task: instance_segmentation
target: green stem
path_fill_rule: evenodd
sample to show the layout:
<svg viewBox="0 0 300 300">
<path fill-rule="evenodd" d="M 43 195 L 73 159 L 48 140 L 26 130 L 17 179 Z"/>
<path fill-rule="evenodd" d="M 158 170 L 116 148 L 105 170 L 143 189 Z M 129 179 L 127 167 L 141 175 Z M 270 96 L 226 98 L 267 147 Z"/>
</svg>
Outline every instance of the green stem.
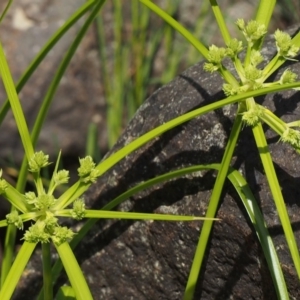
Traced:
<svg viewBox="0 0 300 300">
<path fill-rule="evenodd" d="M 300 280 L 300 260 L 298 248 L 287 211 L 285 203 L 282 194 L 271 156 L 267 143 L 263 129 L 261 123 L 253 127 L 253 132 L 254 136 L 259 152 L 270 188 L 277 210 L 280 219 L 291 254 L 298 277 Z"/>
<path fill-rule="evenodd" d="M 2 22 L 4 18 L 7 13 L 9 8 L 11 5 L 13 1 L 14 0 L 9 0 L 9 1 L 6 6 L 2 14 L 1 15 L 0 20 L 0 24 Z"/>
<path fill-rule="evenodd" d="M 224 184 L 227 176 L 230 165 L 231 160 L 237 141 L 242 125 L 242 116 L 239 110 L 232 128 L 228 143 L 225 150 L 221 164 L 212 193 L 208 208 L 207 210 L 206 217 L 211 218 L 215 217 L 216 213 L 219 203 Z M 190 273 L 185 291 L 184 300 L 189 300 L 193 299 L 195 289 L 199 274 L 202 264 L 205 252 L 207 248 L 208 241 L 213 224 L 213 222 L 209 221 L 204 221 L 200 236 L 196 250 Z"/>
<path fill-rule="evenodd" d="M 52 300 L 53 298 L 52 276 L 51 267 L 51 260 L 50 243 L 42 243 L 42 252 L 43 272 L 43 286 L 44 296 L 44 300 Z"/>
<path fill-rule="evenodd" d="M 255 20 L 261 24 L 264 24 L 267 29 L 274 11 L 275 3 L 276 5 L 276 0 L 261 0 L 256 14 Z M 253 49 L 258 50 L 260 50 L 263 43 L 264 37 L 263 37 L 257 41 L 254 45 Z"/>
<path fill-rule="evenodd" d="M 15 120 L 22 142 L 26 155 L 27 159 L 29 159 L 33 156 L 34 152 L 33 146 L 31 141 L 27 124 L 25 118 L 15 87 L 6 59 L 3 48 L 0 41 L 0 71 L 5 89 L 10 102 L 10 103 Z"/>
<path fill-rule="evenodd" d="M 164 20 L 165 21 L 177 31 L 185 38 L 187 39 L 189 43 L 195 47 L 203 56 L 206 59 L 208 59 L 208 52 L 207 48 L 177 21 L 164 11 L 161 9 L 151 1 L 149 0 L 138 0 L 145 5 Z"/>
<path fill-rule="evenodd" d="M 14 249 L 16 234 L 16 226 L 14 225 L 8 225 L 6 231 L 4 246 L 3 258 L 1 268 L 1 288 L 2 288 L 11 267 L 14 255 Z M 11 208 L 11 212 L 16 209 L 12 206 Z"/>
<path fill-rule="evenodd" d="M 254 97 L 266 94 L 272 92 L 281 91 L 292 88 L 299 87 L 300 85 L 300 81 L 295 83 L 269 87 L 247 92 L 226 98 L 187 113 L 171 120 L 151 130 L 116 152 L 100 163 L 96 167 L 99 171 L 99 177 L 114 165 L 122 159 L 151 140 L 169 130 L 179 125 L 196 117 L 217 109 L 226 105 L 245 100 L 250 97 Z M 78 181 L 63 194 L 59 198 L 53 208 L 54 209 L 62 209 L 79 197 L 89 188 L 90 184 Z"/>
<path fill-rule="evenodd" d="M 3 300 L 8 300 L 12 299 L 12 295 L 20 279 L 21 275 L 22 275 L 26 265 L 28 262 L 36 246 L 36 244 L 32 243 L 24 242 L 20 249 L 14 262 L 8 274 L 0 292 L 0 299 Z"/>
<path fill-rule="evenodd" d="M 56 248 L 63 264 L 67 274 L 69 280 L 75 293 L 77 300 L 93 300 L 93 298 L 90 291 L 84 276 L 78 263 L 73 252 L 68 243 L 64 243 L 59 246 L 55 245 Z"/>
<path fill-rule="evenodd" d="M 211 7 L 215 16 L 217 22 L 221 33 L 225 43 L 226 44 L 230 42 L 231 38 L 230 34 L 227 27 L 221 11 L 219 5 L 218 5 L 216 0 L 210 0 Z"/>
<path fill-rule="evenodd" d="M 68 30 L 72 27 L 74 23 L 86 13 L 95 4 L 96 0 L 91 0 L 84 4 L 67 20 L 63 26 L 58 29 L 43 47 L 30 64 L 26 70 L 17 84 L 16 88 L 17 92 L 20 92 L 33 73 L 49 52 L 54 46 Z M 7 99 L 0 109 L 0 124 L 2 124 L 4 118 L 9 110 L 10 106 L 9 102 Z"/>
</svg>

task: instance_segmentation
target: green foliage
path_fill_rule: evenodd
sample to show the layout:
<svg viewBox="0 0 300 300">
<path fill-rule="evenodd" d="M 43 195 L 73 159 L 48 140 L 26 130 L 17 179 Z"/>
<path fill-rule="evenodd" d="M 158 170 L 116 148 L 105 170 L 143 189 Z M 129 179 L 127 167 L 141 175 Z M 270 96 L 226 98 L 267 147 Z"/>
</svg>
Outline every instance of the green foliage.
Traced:
<svg viewBox="0 0 300 300">
<path fill-rule="evenodd" d="M 112 154 L 97 165 L 93 160 L 94 141 L 89 141 L 87 156 L 79 159 L 78 180 L 59 196 L 58 186 L 68 184 L 70 177 L 69 170 L 58 170 L 61 153 L 59 153 L 47 190 L 42 179 L 41 169 L 49 167 L 49 156 L 42 151 L 35 151 L 35 146 L 46 115 L 58 85 L 72 57 L 90 25 L 97 19 L 99 35 L 103 29 L 99 13 L 105 1 L 96 1 L 90 0 L 79 8 L 53 36 L 37 56 L 22 77 L 19 84 L 15 86 L 0 42 L 0 72 L 8 99 L 0 111 L 0 124 L 11 107 L 21 139 L 25 153 L 17 185 L 14 187 L 3 178 L 0 169 L 0 194 L 12 204 L 12 210 L 0 224 L 8 227 L 7 232 L 1 274 L 0 299 L 10 299 L 28 261 L 38 243 L 42 244 L 43 275 L 44 283 L 39 298 L 51 299 L 53 286 L 63 266 L 67 273 L 71 286 L 60 290 L 59 297 L 69 297 L 79 299 L 92 299 L 91 293 L 73 251 L 97 219 L 106 218 L 149 220 L 183 221 L 204 220 L 184 296 L 185 300 L 192 299 L 207 247 L 210 234 L 220 202 L 225 180 L 229 179 L 239 195 L 260 242 L 267 261 L 277 294 L 279 299 L 289 299 L 287 289 L 275 248 L 255 198 L 242 175 L 231 167 L 232 158 L 243 124 L 251 127 L 256 144 L 298 276 L 300 279 L 300 260 L 298 248 L 261 123 L 265 123 L 278 135 L 281 142 L 287 143 L 299 153 L 300 147 L 300 131 L 290 127 L 299 126 L 299 121 L 287 124 L 268 109 L 256 103 L 255 97 L 269 93 L 300 87 L 296 74 L 287 68 L 277 82 L 265 82 L 286 60 L 294 60 L 299 51 L 300 41 L 300 33 L 293 38 L 278 29 L 274 35 L 278 54 L 263 68 L 259 68 L 264 59 L 260 49 L 273 12 L 275 1 L 265 0 L 260 1 L 255 20 L 245 21 L 238 18 L 236 25 L 246 40 L 246 45 L 241 41 L 230 36 L 221 11 L 216 1 L 211 0 L 210 4 L 226 46 L 220 47 L 213 45 L 208 48 L 171 16 L 177 10 L 170 5 L 168 13 L 149 0 L 138 0 L 150 10 L 132 1 L 132 18 L 135 32 L 138 28 L 148 29 L 151 10 L 160 17 L 178 33 L 182 35 L 207 61 L 204 65 L 204 70 L 210 72 L 219 72 L 225 81 L 223 88 L 226 98 L 191 111 L 155 128 Z M 185 168 L 162 175 L 137 185 L 111 201 L 100 210 L 87 209 L 82 195 L 101 176 L 126 156 L 163 133 L 183 123 L 196 117 L 233 103 L 237 103 L 237 111 L 235 119 L 221 163 Z M 116 206 L 138 192 L 156 184 L 204 169 L 216 169 L 218 172 L 205 218 L 194 216 L 181 216 L 111 211 Z M 31 133 L 28 128 L 18 93 L 48 52 L 70 27 L 85 14 L 89 14 L 82 27 L 62 61 L 55 75 L 44 100 Z M 105 65 L 102 70 L 106 77 L 109 112 L 118 122 L 122 119 L 119 108 L 123 102 L 123 93 L 126 86 L 126 55 L 130 48 L 123 49 L 116 47 L 114 69 L 115 82 L 112 86 Z M 133 112 L 145 96 L 147 87 L 146 78 L 152 61 L 139 58 L 135 61 L 136 71 L 134 84 L 137 88 L 132 90 L 132 99 L 137 99 L 137 105 L 130 108 Z M 119 43 L 122 39 L 122 7 L 119 1 L 113 1 L 115 9 L 115 38 Z M 28 220 L 32 224 L 23 236 L 24 243 L 13 261 L 16 230 L 21 229 Z M 60 224 L 59 217 L 67 217 L 76 220 L 89 219 L 78 232 Z M 147 46 L 145 32 L 133 37 L 133 52 L 138 55 Z M 50 242 L 55 246 L 60 258 L 51 270 Z M 24 191 L 28 171 L 32 173 L 35 191 Z M 225 58 L 230 59 L 238 75 L 238 79 L 224 67 L 223 62 Z M 119 124 L 112 124 L 112 145 L 119 133 Z M 152 42 L 155 46 L 147 50 L 152 54 L 162 36 L 158 35 Z M 167 46 L 168 52 L 172 43 L 170 30 L 166 28 L 164 32 L 169 38 Z M 105 48 L 99 48 L 100 56 L 106 60 Z M 2 21 L 12 1 L 9 1 L 0 19 Z M 244 60 L 240 59 L 239 53 L 245 49 L 246 53 Z M 116 106 L 111 100 L 119 96 L 119 101 Z M 145 63 L 144 73 L 139 71 Z M 144 13 L 139 15 L 139 8 Z"/>
</svg>

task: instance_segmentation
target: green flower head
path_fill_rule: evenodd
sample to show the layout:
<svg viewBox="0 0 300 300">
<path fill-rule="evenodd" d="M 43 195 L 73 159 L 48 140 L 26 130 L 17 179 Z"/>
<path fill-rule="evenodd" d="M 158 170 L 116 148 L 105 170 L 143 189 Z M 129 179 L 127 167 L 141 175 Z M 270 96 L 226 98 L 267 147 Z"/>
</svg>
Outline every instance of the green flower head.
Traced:
<svg viewBox="0 0 300 300">
<path fill-rule="evenodd" d="M 78 169 L 78 173 L 81 178 L 82 182 L 87 183 L 91 182 L 93 184 L 100 175 L 100 171 L 95 168 L 95 164 L 93 161 L 91 156 L 88 156 L 79 160 L 80 164 L 80 166 Z"/>
<path fill-rule="evenodd" d="M 208 60 L 210 62 L 215 65 L 217 65 L 221 64 L 222 61 L 226 55 L 226 49 L 222 47 L 218 47 L 214 45 L 213 45 L 209 47 Z"/>
<path fill-rule="evenodd" d="M 288 143 L 294 147 L 299 148 L 300 148 L 300 132 L 291 128 L 287 127 L 284 132 L 283 132 L 281 136 L 280 141 L 287 143 Z"/>
<path fill-rule="evenodd" d="M 277 50 L 280 56 L 282 56 L 287 59 L 295 57 L 299 51 L 299 47 L 295 46 L 292 42 L 290 35 L 280 30 L 276 30 L 274 35 L 276 42 Z"/>
<path fill-rule="evenodd" d="M 267 32 L 266 27 L 264 24 L 260 24 L 260 23 L 254 20 L 250 20 L 246 25 L 244 20 L 240 19 L 239 18 L 236 22 L 236 24 L 245 37 L 248 43 L 251 45 L 256 41 L 263 37 Z"/>
<path fill-rule="evenodd" d="M 82 177 L 88 176 L 95 167 L 95 163 L 94 163 L 92 158 L 91 156 L 87 156 L 87 157 L 80 159 L 79 158 L 80 167 L 76 170 L 78 170 L 78 174 L 81 178 Z"/>
<path fill-rule="evenodd" d="M 9 214 L 6 215 L 7 223 L 9 224 L 13 224 L 19 229 L 23 230 L 23 222 L 21 217 L 19 216 L 18 211 L 15 210 L 13 211 Z"/>
<path fill-rule="evenodd" d="M 8 184 L 7 184 L 6 180 L 2 179 L 0 179 L 0 195 L 4 193 L 5 193 L 6 189 L 8 188 Z"/>
<path fill-rule="evenodd" d="M 40 152 L 36 152 L 33 156 L 29 161 L 29 171 L 33 172 L 39 172 L 41 168 L 48 166 L 50 163 L 48 162 L 49 156 L 50 155 L 45 155 L 41 150 Z"/>
<path fill-rule="evenodd" d="M 55 175 L 54 173 L 54 178 L 53 178 L 55 183 L 57 186 L 65 183 L 68 183 L 70 177 L 69 176 L 69 171 L 65 170 L 62 170 L 58 171 Z"/>
<path fill-rule="evenodd" d="M 286 69 L 282 75 L 279 81 L 280 84 L 291 83 L 292 83 L 296 81 L 298 76 L 297 75 L 297 74 L 293 72 L 288 69 Z"/>
<path fill-rule="evenodd" d="M 257 105 L 255 105 L 255 106 L 251 108 L 247 111 L 243 113 L 242 120 L 249 126 L 253 126 L 257 125 L 260 120 L 261 117 L 263 113 L 262 109 Z"/>
<path fill-rule="evenodd" d="M 54 243 L 59 246 L 60 245 L 63 243 L 71 241 L 75 234 L 74 232 L 66 227 L 61 227 L 59 226 L 55 228 L 54 233 L 51 238 Z"/>
<path fill-rule="evenodd" d="M 25 233 L 23 238 L 26 242 L 33 243 L 39 243 L 37 242 L 45 243 L 49 243 L 49 240 L 51 236 L 48 232 L 45 231 L 45 226 L 44 222 L 37 222 L 31 226 Z"/>
<path fill-rule="evenodd" d="M 34 201 L 34 205 L 36 209 L 36 210 L 40 211 L 44 211 L 44 212 L 51 208 L 54 204 L 56 202 L 55 198 L 51 195 L 44 194 L 39 196 L 38 196 L 35 202 Z"/>
<path fill-rule="evenodd" d="M 78 198 L 80 199 L 75 200 L 73 204 L 73 209 L 71 211 L 71 215 L 74 219 L 81 220 L 85 215 L 85 204 L 83 198 Z"/>
<path fill-rule="evenodd" d="M 261 51 L 252 50 L 250 58 L 251 65 L 255 67 L 263 61 L 264 59 L 261 53 L 259 52 Z"/>
<path fill-rule="evenodd" d="M 243 46 L 242 41 L 240 41 L 234 38 L 233 40 L 232 38 L 228 44 L 227 42 L 226 55 L 232 58 L 236 57 L 238 53 L 242 51 L 243 50 Z"/>
</svg>

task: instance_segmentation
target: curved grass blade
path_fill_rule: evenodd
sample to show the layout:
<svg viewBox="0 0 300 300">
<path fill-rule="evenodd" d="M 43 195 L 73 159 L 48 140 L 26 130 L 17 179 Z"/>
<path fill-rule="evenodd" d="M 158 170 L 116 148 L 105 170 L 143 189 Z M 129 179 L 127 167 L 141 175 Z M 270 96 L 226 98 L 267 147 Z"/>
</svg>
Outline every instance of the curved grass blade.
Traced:
<svg viewBox="0 0 300 300">
<path fill-rule="evenodd" d="M 36 244 L 32 243 L 24 242 L 20 249 L 14 262 L 9 272 L 1 289 L 0 294 L 0 299 L 3 300 L 10 300 L 15 289 L 25 268 L 25 267 L 29 260 L 36 246 Z"/>
<path fill-rule="evenodd" d="M 110 156 L 97 165 L 96 169 L 100 172 L 99 177 L 114 165 L 122 159 L 151 140 L 169 130 L 175 127 L 196 117 L 227 105 L 241 101 L 251 97 L 255 97 L 273 92 L 286 90 L 300 86 L 300 82 L 295 82 L 297 83 L 286 84 L 278 86 L 274 86 L 248 92 L 238 95 L 229 97 L 211 104 L 205 106 L 182 115 L 171 120 L 157 127 L 143 135 Z M 79 197 L 89 188 L 90 184 L 80 184 L 77 181 L 67 192 L 61 195 L 56 204 L 55 209 L 62 209 Z"/>
<path fill-rule="evenodd" d="M 254 136 L 260 156 L 266 175 L 270 188 L 276 207 L 284 232 L 286 239 L 294 264 L 295 268 L 297 272 L 298 278 L 300 278 L 300 259 L 299 252 L 296 240 L 293 232 L 288 214 L 284 200 L 282 194 L 281 189 L 274 167 L 269 149 L 266 140 L 263 129 L 261 123 L 252 128 Z"/>
<path fill-rule="evenodd" d="M 287 289 L 286 283 L 284 278 L 279 260 L 272 240 L 270 236 L 262 214 L 260 210 L 256 200 L 248 184 L 242 175 L 236 170 L 230 169 L 228 176 L 228 178 L 231 182 L 239 195 L 245 207 L 252 224 L 254 227 L 258 238 L 262 247 L 264 254 L 266 260 L 272 277 L 273 282 L 277 295 L 278 299 L 285 300 L 289 300 L 289 295 Z"/>
<path fill-rule="evenodd" d="M 17 92 L 20 92 L 24 86 L 38 66 L 49 52 L 60 39 L 73 25 L 75 23 L 88 11 L 89 11 L 92 6 L 97 2 L 95 0 L 91 0 L 82 5 L 64 24 L 64 25 L 59 28 L 48 41 L 43 47 L 30 64 L 24 73 L 21 77 L 20 81 L 17 83 L 16 88 Z M 1 125 L 10 107 L 9 101 L 7 99 L 0 109 L 0 125 Z"/>
</svg>

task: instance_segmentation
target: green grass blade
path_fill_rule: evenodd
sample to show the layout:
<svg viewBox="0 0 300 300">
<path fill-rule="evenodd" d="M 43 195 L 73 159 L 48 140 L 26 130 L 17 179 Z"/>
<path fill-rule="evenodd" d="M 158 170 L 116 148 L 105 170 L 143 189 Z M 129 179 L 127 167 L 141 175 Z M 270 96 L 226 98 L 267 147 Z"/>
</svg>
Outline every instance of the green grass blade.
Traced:
<svg viewBox="0 0 300 300">
<path fill-rule="evenodd" d="M 13 1 L 14 0 L 9 0 L 3 12 L 0 17 L 0 23 L 2 22 L 8 11 Z"/>
<path fill-rule="evenodd" d="M 30 206 L 26 203 L 25 196 L 22 194 L 16 189 L 14 187 L 7 183 L 7 187 L 8 186 L 3 195 L 12 205 L 20 211 L 24 213 L 29 211 L 30 210 Z"/>
<path fill-rule="evenodd" d="M 1 42 L 0 43 L 0 72 L 7 95 L 9 99 L 12 110 L 17 126 L 26 155 L 27 159 L 29 159 L 33 156 L 34 152 L 29 133 L 28 127 L 25 118 L 15 87 L 9 67 L 7 63 L 6 59 Z"/>
<path fill-rule="evenodd" d="M 76 300 L 75 293 L 72 287 L 68 286 L 61 286 L 55 298 L 57 300 Z"/>
<path fill-rule="evenodd" d="M 98 126 L 96 123 L 92 122 L 89 124 L 88 131 L 86 144 L 86 148 L 85 155 L 87 156 L 91 156 L 96 163 L 99 163 L 101 158 L 100 157 L 100 153 L 98 143 Z"/>
<path fill-rule="evenodd" d="M 1 289 L 9 273 L 14 257 L 15 245 L 16 232 L 17 232 L 16 226 L 12 224 L 8 225 L 6 220 L 4 220 L 5 223 L 7 227 L 6 232 L 4 244 L 3 256 L 2 260 L 1 269 Z M 11 212 L 15 209 L 13 208 L 12 207 Z"/>
<path fill-rule="evenodd" d="M 99 0 L 95 6 L 74 40 L 66 54 L 56 72 L 50 86 L 44 99 L 40 110 L 37 117 L 32 131 L 31 138 L 34 145 L 36 144 L 41 128 L 46 116 L 55 93 L 60 81 L 74 54 L 85 34 L 97 15 L 104 4 L 105 0 Z"/>
<path fill-rule="evenodd" d="M 244 100 L 251 97 L 255 97 L 273 92 L 299 87 L 300 82 L 290 84 L 286 84 L 278 86 L 269 87 L 245 93 L 227 98 L 205 106 L 182 115 L 157 127 L 154 129 L 143 135 L 113 154 L 109 157 L 96 166 L 100 173 L 100 177 L 103 174 L 114 165 L 126 156 L 156 137 L 173 128 L 196 117 L 229 104 Z M 66 205 L 71 203 L 78 198 L 89 188 L 90 184 L 80 184 L 77 182 L 68 191 L 61 195 L 56 204 L 54 209 L 63 209 Z"/>
<path fill-rule="evenodd" d="M 261 0 L 259 3 L 259 5 L 256 14 L 255 20 L 262 24 L 263 24 L 268 28 L 271 18 L 273 15 L 274 10 L 276 2 L 276 0 Z"/>
<path fill-rule="evenodd" d="M 215 18 L 219 27 L 221 33 L 225 43 L 226 44 L 230 42 L 231 38 L 230 34 L 227 27 L 221 11 L 219 6 L 216 0 L 210 0 L 211 7 L 215 16 Z"/>
<path fill-rule="evenodd" d="M 20 92 L 26 83 L 38 66 L 49 52 L 60 39 L 73 25 L 75 23 L 88 11 L 89 11 L 92 6 L 97 2 L 94 0 L 93 1 L 89 1 L 81 6 L 65 23 L 64 25 L 59 28 L 42 48 L 30 64 L 27 69 L 22 76 L 16 87 L 17 92 Z M 1 125 L 10 107 L 9 101 L 7 99 L 0 109 L 0 123 Z"/>
<path fill-rule="evenodd" d="M 257 146 L 263 165 L 270 188 L 277 210 L 284 232 L 287 242 L 294 264 L 298 276 L 300 279 L 300 260 L 298 247 L 295 238 L 287 211 L 282 194 L 280 186 L 274 167 L 271 156 L 262 127 L 261 122 L 257 126 L 253 127 L 253 132 Z"/>
<path fill-rule="evenodd" d="M 85 210 L 85 218 L 108 219 L 119 219 L 142 220 L 149 220 L 172 221 L 183 221 L 208 220 L 218 220 L 215 218 L 209 218 L 194 216 L 171 215 L 166 214 L 146 213 L 125 212 L 121 211 L 116 211 L 94 210 Z M 71 209 L 67 209 L 65 210 L 58 211 L 54 214 L 57 216 L 66 217 L 71 217 Z"/>
<path fill-rule="evenodd" d="M 214 218 L 216 214 L 224 184 L 226 179 L 230 164 L 237 141 L 242 125 L 242 115 L 238 113 L 233 125 L 229 138 L 222 160 L 212 193 L 208 206 L 206 217 L 210 218 Z M 190 272 L 184 296 L 184 300 L 188 300 L 193 299 L 194 292 L 205 253 L 213 223 L 204 221 L 201 231 L 199 240 L 197 246 Z"/>
<path fill-rule="evenodd" d="M 259 240 L 263 250 L 265 258 L 267 262 L 271 275 L 278 299 L 285 300 L 289 300 L 289 295 L 287 289 L 286 283 L 284 278 L 279 260 L 272 240 L 270 236 L 262 214 L 255 198 L 247 183 L 241 174 L 236 170 L 231 169 L 228 175 L 229 180 L 230 180 L 240 197 L 245 207 L 252 224 L 254 227 Z"/>
<path fill-rule="evenodd" d="M 10 300 L 15 289 L 25 268 L 25 267 L 29 260 L 36 246 L 36 244 L 32 243 L 24 242 L 19 251 L 15 260 L 1 289 L 0 294 L 0 299 L 3 300 Z"/>
<path fill-rule="evenodd" d="M 90 291 L 84 276 L 73 252 L 68 243 L 64 243 L 59 246 L 55 245 L 55 246 L 65 268 L 68 278 L 75 293 L 77 300 L 93 300 L 93 298 Z"/>
<path fill-rule="evenodd" d="M 178 22 L 168 14 L 152 2 L 153 1 L 147 0 L 138 0 L 145 5 L 164 20 L 177 31 L 191 44 L 201 53 L 203 57 L 208 58 L 208 51 L 206 47 L 198 40 L 187 30 Z"/>
<path fill-rule="evenodd" d="M 42 252 L 43 272 L 43 286 L 44 296 L 44 300 L 52 300 L 53 298 L 52 276 L 51 269 L 51 260 L 50 243 L 42 243 Z"/>
</svg>

